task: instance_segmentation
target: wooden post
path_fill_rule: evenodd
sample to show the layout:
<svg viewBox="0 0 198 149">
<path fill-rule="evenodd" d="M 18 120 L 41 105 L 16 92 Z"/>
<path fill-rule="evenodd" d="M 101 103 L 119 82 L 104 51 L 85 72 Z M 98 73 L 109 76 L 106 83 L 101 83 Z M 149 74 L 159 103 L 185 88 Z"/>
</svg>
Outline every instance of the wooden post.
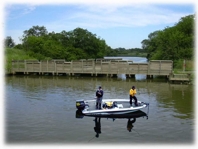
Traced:
<svg viewBox="0 0 198 149">
<path fill-rule="evenodd" d="M 48 71 L 48 59 L 47 61 L 47 73 Z"/>
<path fill-rule="evenodd" d="M 32 61 L 32 70 L 34 73 L 34 66 Z"/>
<path fill-rule="evenodd" d="M 93 59 L 92 64 L 92 73 L 95 73 L 95 61 Z"/>
<path fill-rule="evenodd" d="M 39 76 L 41 72 L 41 62 L 39 62 Z"/>
<path fill-rule="evenodd" d="M 102 66 L 102 60 L 100 61 L 101 73 L 103 71 Z"/>
<path fill-rule="evenodd" d="M 26 60 L 24 62 L 25 67 L 24 74 L 28 72 L 27 71 Z"/>
<path fill-rule="evenodd" d="M 17 66 L 18 72 L 20 70 L 19 67 L 19 63 L 17 59 Z"/>
<path fill-rule="evenodd" d="M 108 64 L 108 69 L 109 67 L 108 72 L 107 74 L 110 74 L 111 72 L 111 60 Z"/>
<path fill-rule="evenodd" d="M 160 60 L 160 65 L 159 74 L 161 74 L 161 62 Z"/>
<path fill-rule="evenodd" d="M 54 70 L 56 75 L 58 75 L 57 68 L 56 61 L 54 61 Z"/>
<path fill-rule="evenodd" d="M 117 71 L 118 69 L 117 74 L 118 75 L 120 71 L 119 68 L 119 59 L 117 65 Z"/>
<path fill-rule="evenodd" d="M 148 77 L 150 73 L 150 60 L 148 63 L 147 74 Z"/>
<path fill-rule="evenodd" d="M 186 64 L 185 58 L 183 61 L 183 72 L 185 72 Z"/>
<path fill-rule="evenodd" d="M 84 66 L 83 61 L 85 60 L 81 60 L 81 62 L 82 72 L 84 72 Z"/>
<path fill-rule="evenodd" d="M 74 75 L 73 70 L 73 61 L 71 61 L 70 69 L 71 67 L 70 71 L 71 69 L 71 74 Z"/>
</svg>

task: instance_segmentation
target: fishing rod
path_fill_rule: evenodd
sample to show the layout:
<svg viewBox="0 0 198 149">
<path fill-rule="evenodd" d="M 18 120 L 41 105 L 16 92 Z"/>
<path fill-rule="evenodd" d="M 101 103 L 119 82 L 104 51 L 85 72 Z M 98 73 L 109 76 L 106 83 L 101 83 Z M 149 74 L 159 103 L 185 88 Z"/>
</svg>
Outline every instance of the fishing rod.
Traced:
<svg viewBox="0 0 198 149">
<path fill-rule="evenodd" d="M 88 141 L 89 142 L 95 138 L 95 136 Z"/>
<path fill-rule="evenodd" d="M 136 131 L 135 130 L 135 129 L 132 129 L 133 132 L 133 130 L 140 136 L 142 136 Z"/>
</svg>

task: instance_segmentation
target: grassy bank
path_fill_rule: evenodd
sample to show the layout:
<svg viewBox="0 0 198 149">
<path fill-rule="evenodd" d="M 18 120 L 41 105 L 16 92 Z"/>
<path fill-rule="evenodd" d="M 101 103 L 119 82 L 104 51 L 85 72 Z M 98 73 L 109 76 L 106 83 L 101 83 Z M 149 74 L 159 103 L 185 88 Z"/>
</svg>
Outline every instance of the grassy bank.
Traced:
<svg viewBox="0 0 198 149">
<path fill-rule="evenodd" d="M 182 60 L 178 60 L 175 64 L 174 70 L 173 70 L 175 74 L 188 74 L 190 75 L 190 79 L 193 83 L 194 82 L 195 72 L 194 61 L 192 60 L 184 60 L 186 61 Z"/>
<path fill-rule="evenodd" d="M 4 64 L 5 68 L 5 73 L 9 73 L 11 70 L 11 64 L 12 60 L 24 60 L 33 59 L 37 59 L 35 58 L 30 56 L 24 51 L 19 49 L 7 48 L 6 48 L 4 52 L 5 58 L 4 57 L 5 66 Z"/>
<path fill-rule="evenodd" d="M 177 60 L 179 61 L 175 62 L 174 67 L 175 65 L 174 70 L 175 72 L 188 71 L 194 71 L 194 61 L 192 60 L 184 60 L 186 61 L 182 60 Z"/>
</svg>

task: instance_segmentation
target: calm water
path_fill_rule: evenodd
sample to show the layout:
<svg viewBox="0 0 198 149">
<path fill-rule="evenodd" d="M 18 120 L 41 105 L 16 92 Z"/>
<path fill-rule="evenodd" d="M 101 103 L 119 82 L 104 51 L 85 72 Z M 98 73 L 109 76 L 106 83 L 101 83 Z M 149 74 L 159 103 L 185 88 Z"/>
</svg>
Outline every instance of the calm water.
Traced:
<svg viewBox="0 0 198 149">
<path fill-rule="evenodd" d="M 5 78 L 6 85 L 5 88 L 5 127 L 5 142 L 8 144 L 30 144 L 50 143 L 79 144 L 120 144 L 124 143 L 131 144 L 140 144 L 144 143 L 151 144 L 194 144 L 195 138 L 194 134 L 195 130 L 194 101 L 194 89 L 193 85 L 170 84 L 163 79 L 146 80 L 144 75 L 137 75 L 135 79 L 126 79 L 121 75 L 117 78 L 76 77 L 56 76 L 11 76 Z M 148 112 L 148 119 L 144 117 L 137 118 L 133 125 L 134 127 L 130 133 L 127 129 L 127 123 L 128 119 L 124 118 L 120 119 L 101 118 L 101 132 L 98 137 L 96 137 L 95 126 L 95 122 L 93 117 L 76 118 L 76 112 L 75 101 L 78 99 L 93 99 L 95 96 L 95 91 L 100 84 L 103 88 L 104 92 L 104 98 L 128 98 L 128 92 L 132 85 L 136 86 L 138 94 L 137 95 L 138 100 L 144 101 L 150 103 L 149 110 L 145 109 L 141 111 Z"/>
</svg>

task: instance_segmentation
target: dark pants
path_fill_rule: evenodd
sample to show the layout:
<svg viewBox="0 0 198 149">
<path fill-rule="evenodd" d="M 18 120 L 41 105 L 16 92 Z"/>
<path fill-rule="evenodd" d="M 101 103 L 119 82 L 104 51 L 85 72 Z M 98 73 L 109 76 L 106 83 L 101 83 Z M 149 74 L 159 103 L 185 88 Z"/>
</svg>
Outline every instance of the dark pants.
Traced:
<svg viewBox="0 0 198 149">
<path fill-rule="evenodd" d="M 96 109 L 101 109 L 102 99 L 102 97 L 97 97 L 96 102 Z"/>
<path fill-rule="evenodd" d="M 135 101 L 135 104 L 137 107 L 138 103 L 137 105 L 137 100 L 136 96 L 131 96 L 130 94 L 130 105 L 132 105 L 132 99 L 136 100 Z"/>
</svg>

